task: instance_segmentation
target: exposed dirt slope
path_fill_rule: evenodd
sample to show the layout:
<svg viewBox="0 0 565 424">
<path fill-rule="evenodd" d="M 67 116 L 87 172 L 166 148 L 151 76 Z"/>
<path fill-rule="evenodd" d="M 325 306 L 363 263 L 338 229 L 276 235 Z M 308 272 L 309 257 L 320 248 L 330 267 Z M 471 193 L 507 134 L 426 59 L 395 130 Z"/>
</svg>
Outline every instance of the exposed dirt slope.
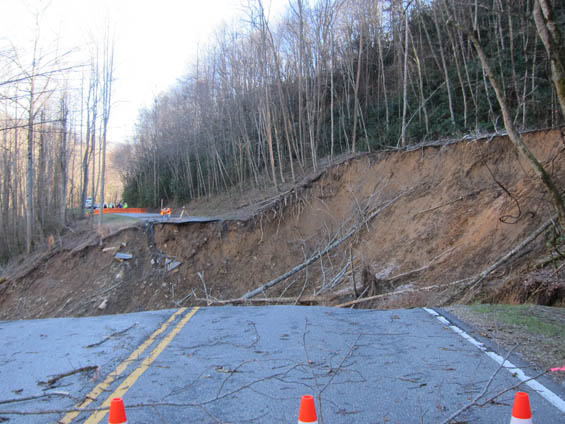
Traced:
<svg viewBox="0 0 565 424">
<path fill-rule="evenodd" d="M 373 296 L 373 300 L 360 303 L 358 307 L 403 307 L 444 304 L 459 300 L 470 301 L 494 295 L 498 300 L 531 301 L 539 301 L 551 305 L 564 305 L 564 273 L 557 261 L 538 271 L 532 271 L 531 264 L 547 251 L 546 242 L 551 232 L 546 232 L 482 283 L 470 290 L 466 283 L 517 245 L 550 217 L 553 210 L 548 196 L 525 162 L 519 158 L 506 136 L 410 150 L 361 155 L 330 167 L 277 198 L 239 214 L 239 219 L 206 224 L 175 224 L 139 225 L 80 246 L 64 240 L 23 272 L 9 276 L 0 286 L 0 318 L 8 319 L 71 315 L 91 315 L 162 308 L 236 298 L 287 272 L 350 232 L 350 237 L 316 261 L 259 296 L 289 300 L 299 296 L 304 303 L 340 304 L 362 296 Z M 559 130 L 534 132 L 524 136 L 527 143 L 562 185 L 565 180 L 564 141 Z M 133 259 L 120 262 L 113 257 L 116 251 L 132 253 Z M 170 260 L 182 262 L 175 270 L 168 270 Z"/>
</svg>

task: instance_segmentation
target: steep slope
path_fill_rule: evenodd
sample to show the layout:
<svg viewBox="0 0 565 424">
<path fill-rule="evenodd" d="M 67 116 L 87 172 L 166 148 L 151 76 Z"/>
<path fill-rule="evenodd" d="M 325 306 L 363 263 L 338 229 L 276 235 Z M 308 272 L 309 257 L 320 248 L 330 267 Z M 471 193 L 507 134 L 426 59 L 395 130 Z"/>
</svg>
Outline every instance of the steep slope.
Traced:
<svg viewBox="0 0 565 424">
<path fill-rule="evenodd" d="M 530 271 L 530 264 L 546 251 L 547 231 L 491 275 L 488 281 L 468 287 L 473 278 L 515 247 L 553 214 L 550 199 L 539 182 L 505 136 L 416 147 L 409 150 L 364 154 L 329 167 L 303 183 L 256 207 L 249 216 L 207 224 L 141 224 L 80 246 L 65 244 L 47 253 L 26 271 L 8 277 L 0 287 L 0 318 L 6 319 L 123 312 L 198 304 L 211 304 L 236 298 L 294 269 L 331 245 L 337 245 L 312 263 L 261 294 L 254 301 L 288 302 L 341 304 L 363 296 L 372 299 L 358 303 L 359 307 L 402 307 L 443 304 L 462 299 L 468 301 L 494 295 L 503 300 L 523 292 L 521 301 L 545 299 L 546 304 L 564 304 L 563 269 Z M 565 144 L 559 129 L 524 134 L 526 142 L 563 186 L 565 175 L 563 156 Z M 120 262 L 113 257 L 116 251 L 132 253 L 133 259 Z M 179 261 L 181 265 L 169 271 L 171 261 Z"/>
</svg>

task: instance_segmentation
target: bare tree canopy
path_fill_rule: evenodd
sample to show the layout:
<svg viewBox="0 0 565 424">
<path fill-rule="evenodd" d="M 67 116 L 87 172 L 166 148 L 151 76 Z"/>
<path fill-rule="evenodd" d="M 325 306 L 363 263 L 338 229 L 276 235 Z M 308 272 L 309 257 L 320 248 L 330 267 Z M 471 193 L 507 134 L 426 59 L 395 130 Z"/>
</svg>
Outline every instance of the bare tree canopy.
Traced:
<svg viewBox="0 0 565 424">
<path fill-rule="evenodd" d="M 157 207 L 160 200 L 181 202 L 237 187 L 265 185 L 275 187 L 306 168 L 316 168 L 320 158 L 350 152 L 405 146 L 425 140 L 504 131 L 503 113 L 468 31 L 448 23 L 455 21 L 469 30 L 473 27 L 504 93 L 509 117 L 517 131 L 557 126 L 563 122 L 552 67 L 532 13 L 538 4 L 550 4 L 551 14 L 544 14 L 543 22 L 553 41 L 565 21 L 565 4 L 546 0 L 520 0 L 512 2 L 495 2 L 484 0 L 437 0 L 432 2 L 393 0 L 346 0 L 290 1 L 286 13 L 276 21 L 265 19 L 263 0 L 248 1 L 246 19 L 233 27 L 222 27 L 175 87 L 157 97 L 153 105 L 139 114 L 136 134 L 125 169 L 126 198 L 134 203 Z M 563 45 L 554 41 L 553 58 Z"/>
<path fill-rule="evenodd" d="M 518 0 L 510 2 L 486 0 L 290 0 L 286 12 L 277 19 L 269 19 L 267 0 L 251 0 L 245 3 L 245 17 L 235 25 L 220 27 L 176 85 L 156 98 L 150 108 L 140 111 L 133 142 L 119 151 L 120 169 L 125 185 L 123 199 L 134 205 L 158 207 L 161 201 L 182 203 L 198 197 L 253 186 L 278 188 L 299 174 L 341 154 L 401 147 L 431 139 L 482 135 L 506 130 L 509 134 L 528 129 L 561 126 L 565 107 L 565 58 L 563 38 L 565 3 L 554 0 Z M 41 48 L 39 18 L 35 39 L 25 53 L 11 44 L 0 43 L 0 208 L 0 233 L 7 242 L 0 249 L 0 258 L 26 250 L 64 228 L 70 211 L 83 216 L 85 204 L 119 201 L 106 195 L 106 139 L 111 107 L 113 68 L 113 41 L 108 32 L 98 43 L 92 43 L 90 60 L 79 63 L 70 59 L 73 53 Z M 562 199 L 559 187 L 551 196 Z"/>
<path fill-rule="evenodd" d="M 78 50 L 61 51 L 57 43 L 51 43 L 41 37 L 41 10 L 34 13 L 35 28 L 30 43 L 16 46 L 5 38 L 0 39 L 0 201 L 2 212 L 0 219 L 0 263 L 21 252 L 31 252 L 34 246 L 45 241 L 52 245 L 65 228 L 71 214 L 77 216 L 83 212 L 82 185 L 87 189 L 89 180 L 79 177 L 104 168 L 106 128 L 110 113 L 113 47 L 108 42 L 97 47 L 106 60 L 100 64 L 94 56 L 90 65 L 85 62 L 84 55 L 78 55 Z M 84 83 L 85 73 L 103 65 L 102 85 L 92 81 L 89 86 Z M 99 106 L 90 103 L 92 92 L 82 93 L 95 86 L 103 100 Z M 95 128 L 103 128 L 101 150 L 94 149 Z M 93 166 L 82 170 L 80 159 L 84 152 Z M 85 144 L 84 126 L 94 131 L 87 137 L 91 144 Z M 101 74 L 97 70 L 88 76 L 98 78 Z M 102 122 L 97 117 L 97 109 L 101 109 Z"/>
</svg>

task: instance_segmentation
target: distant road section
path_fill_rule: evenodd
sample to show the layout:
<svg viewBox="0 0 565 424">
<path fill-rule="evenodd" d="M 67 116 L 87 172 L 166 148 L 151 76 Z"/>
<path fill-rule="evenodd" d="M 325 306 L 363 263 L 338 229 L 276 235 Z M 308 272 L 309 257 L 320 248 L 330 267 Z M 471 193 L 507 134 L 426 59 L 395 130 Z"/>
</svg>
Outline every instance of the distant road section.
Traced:
<svg viewBox="0 0 565 424">
<path fill-rule="evenodd" d="M 147 209 L 145 208 L 104 208 L 104 214 L 108 214 L 119 213 L 123 214 L 140 213 L 147 213 Z M 97 209 L 94 211 L 94 215 L 99 215 L 101 209 Z"/>
<path fill-rule="evenodd" d="M 487 423 L 506 423 L 510 421 L 513 399 L 520 381 L 511 370 L 502 369 L 482 351 L 452 330 L 449 324 L 422 309 L 380 311 L 288 306 L 252 307 L 187 308 L 109 316 L 0 322 L 0 423 L 5 416 L 12 423 L 41 423 L 52 422 L 93 424 L 108 422 L 106 411 L 98 412 L 92 409 L 105 408 L 113 397 L 124 397 L 129 423 L 165 422 L 169 423 L 198 422 L 297 423 L 300 398 L 307 393 L 315 396 L 319 423 L 442 423 L 484 391 L 484 406 L 469 408 L 452 422 Z M 563 412 L 535 391 L 522 386 L 530 394 L 534 423 L 562 423 Z M 557 387 L 555 397 L 563 399 L 564 389 Z M 486 400 L 500 394 L 492 403 Z"/>
<path fill-rule="evenodd" d="M 162 223 L 180 224 L 181 223 L 202 223 L 222 221 L 217 217 L 195 216 L 183 216 L 182 218 L 173 216 L 169 217 L 165 216 L 162 216 L 158 213 L 120 213 L 115 213 L 115 214 L 144 220 L 153 222 Z"/>
<path fill-rule="evenodd" d="M 142 219 L 148 221 L 163 223 L 171 223 L 175 224 L 186 223 L 204 223 L 221 221 L 225 218 L 202 216 L 193 216 L 185 215 L 181 218 L 180 216 L 175 217 L 174 215 L 170 216 L 163 216 L 159 213 L 148 213 L 146 208 L 104 208 L 104 214 L 109 214 L 130 217 L 128 218 Z M 98 216 L 101 210 L 96 209 L 93 214 Z"/>
</svg>

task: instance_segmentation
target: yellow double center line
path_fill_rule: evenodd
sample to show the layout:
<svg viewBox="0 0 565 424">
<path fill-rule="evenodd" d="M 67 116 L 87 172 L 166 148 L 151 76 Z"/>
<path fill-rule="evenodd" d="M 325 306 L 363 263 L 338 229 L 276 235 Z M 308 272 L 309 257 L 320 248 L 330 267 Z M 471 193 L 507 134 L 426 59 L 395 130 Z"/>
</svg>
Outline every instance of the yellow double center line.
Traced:
<svg viewBox="0 0 565 424">
<path fill-rule="evenodd" d="M 110 386 L 127 368 L 132 362 L 138 360 L 141 355 L 156 339 L 161 334 L 166 331 L 169 326 L 177 317 L 185 312 L 188 308 L 180 308 L 157 330 L 125 360 L 117 366 L 115 370 L 102 382 L 95 387 L 81 404 L 77 406 L 77 409 L 84 409 L 92 403 L 97 400 L 100 395 L 107 390 Z M 142 362 L 103 403 L 101 407 L 109 407 L 111 400 L 115 397 L 122 397 L 129 389 L 148 368 L 194 315 L 198 311 L 199 307 L 194 307 Z M 108 412 L 108 410 L 94 412 L 85 422 L 85 424 L 96 424 L 100 422 Z M 74 411 L 66 414 L 60 422 L 63 424 L 70 424 L 80 413 L 80 411 Z"/>
</svg>

